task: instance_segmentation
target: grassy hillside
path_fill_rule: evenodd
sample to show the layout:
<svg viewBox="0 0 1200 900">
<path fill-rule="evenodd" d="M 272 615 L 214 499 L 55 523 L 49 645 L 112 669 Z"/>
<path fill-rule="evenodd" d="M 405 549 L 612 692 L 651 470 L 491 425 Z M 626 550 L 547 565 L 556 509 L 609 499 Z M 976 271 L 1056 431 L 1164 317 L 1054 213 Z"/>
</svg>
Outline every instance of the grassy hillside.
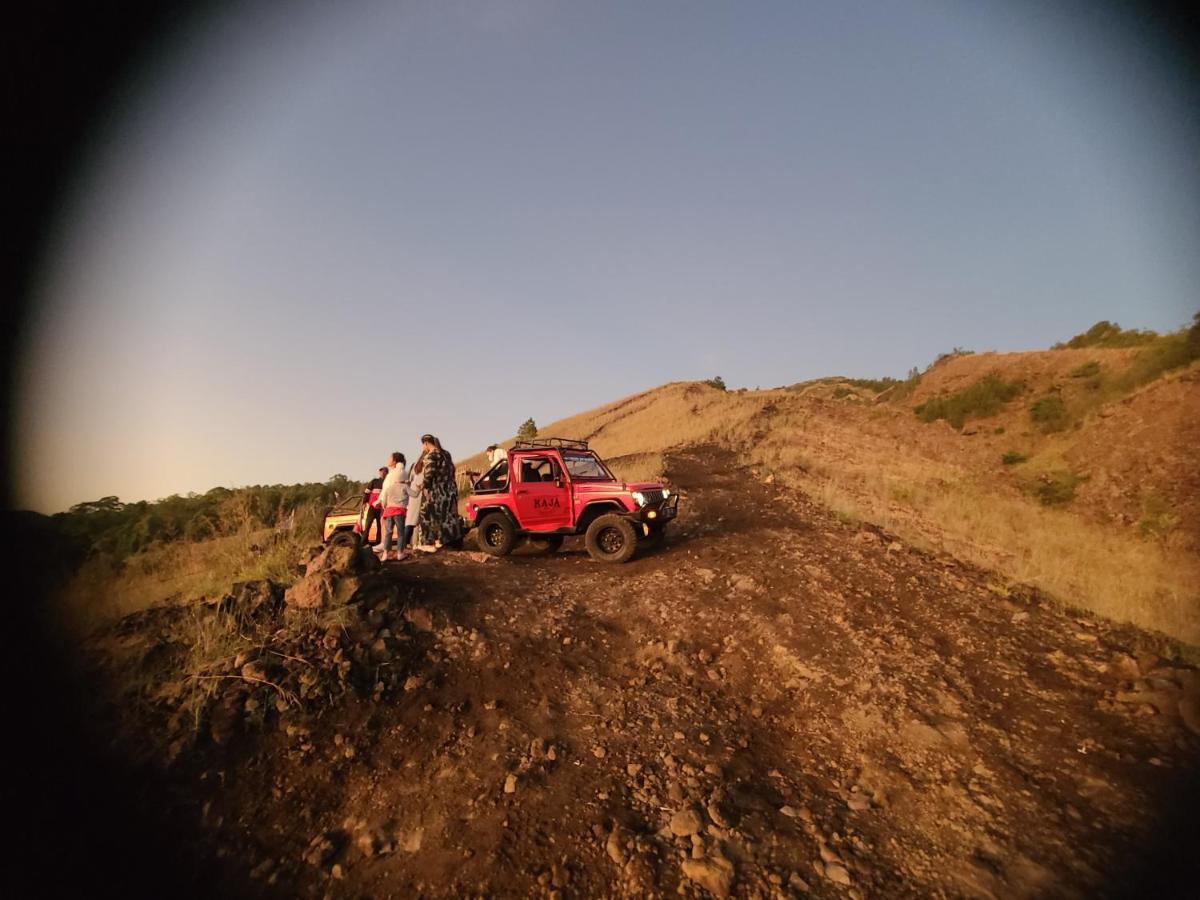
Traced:
<svg viewBox="0 0 1200 900">
<path fill-rule="evenodd" d="M 1022 353 L 949 355 L 909 383 L 869 385 L 837 378 L 768 391 L 730 392 L 697 383 L 669 384 L 545 426 L 541 433 L 588 439 L 623 478 L 655 477 L 664 471 L 664 454 L 673 448 L 712 442 L 735 450 L 765 478 L 806 490 L 848 517 L 874 521 L 907 538 L 992 568 L 1007 579 L 1037 586 L 1066 603 L 1164 632 L 1200 645 L 1199 489 L 1193 451 L 1200 435 L 1200 366 L 1192 362 L 1142 384 L 1146 351 L 1153 343 L 1131 348 L 1082 348 Z M 976 394 L 957 428 L 943 417 L 919 414 L 933 400 L 962 394 Z M 982 381 L 1004 386 L 998 393 L 974 388 Z M 1107 380 L 1099 389 L 1088 383 L 1102 373 Z M 1048 412 L 1045 397 L 1059 398 Z"/>
<path fill-rule="evenodd" d="M 1200 430 L 1200 320 L 1195 325 L 1170 335 L 1126 331 L 1105 322 L 1047 351 L 977 354 L 956 350 L 902 379 L 826 378 L 771 390 L 729 391 L 718 381 L 671 383 L 544 426 L 541 434 L 587 439 L 628 481 L 663 476 L 670 450 L 709 443 L 732 449 L 764 479 L 806 491 L 846 517 L 879 523 L 907 539 L 991 568 L 1004 579 L 1035 585 L 1065 602 L 1200 644 L 1200 472 L 1193 462 Z M 57 523 L 92 551 L 66 594 L 72 620 L 95 623 L 162 600 L 208 595 L 225 589 L 231 581 L 262 576 L 290 582 L 301 551 L 316 535 L 320 506 L 358 486 L 339 475 L 326 484 L 249 488 L 126 506 L 112 497 L 79 506 Z M 484 468 L 483 454 L 459 461 L 460 471 Z"/>
</svg>

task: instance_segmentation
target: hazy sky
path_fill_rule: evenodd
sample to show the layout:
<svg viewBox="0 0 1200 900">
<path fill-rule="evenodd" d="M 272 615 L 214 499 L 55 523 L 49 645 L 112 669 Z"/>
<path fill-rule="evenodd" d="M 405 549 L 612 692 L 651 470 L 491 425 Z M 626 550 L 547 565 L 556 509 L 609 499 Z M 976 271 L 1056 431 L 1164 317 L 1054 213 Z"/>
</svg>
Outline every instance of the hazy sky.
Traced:
<svg viewBox="0 0 1200 900">
<path fill-rule="evenodd" d="M 130 501 L 228 485 L 368 476 L 392 449 L 414 452 L 420 432 L 433 430 L 460 457 L 511 434 L 528 415 L 543 423 L 667 381 L 722 375 L 731 386 L 774 386 L 828 374 L 899 375 L 954 346 L 1000 350 L 1044 347 L 1106 317 L 1134 327 L 1177 328 L 1199 307 L 1198 111 L 1160 45 L 1134 23 L 1097 11 L 1100 5 L 886 3 L 440 2 L 243 4 L 165 40 L 140 68 L 79 171 L 76 192 L 48 254 L 26 369 L 17 500 L 45 512 L 112 493 Z"/>
</svg>

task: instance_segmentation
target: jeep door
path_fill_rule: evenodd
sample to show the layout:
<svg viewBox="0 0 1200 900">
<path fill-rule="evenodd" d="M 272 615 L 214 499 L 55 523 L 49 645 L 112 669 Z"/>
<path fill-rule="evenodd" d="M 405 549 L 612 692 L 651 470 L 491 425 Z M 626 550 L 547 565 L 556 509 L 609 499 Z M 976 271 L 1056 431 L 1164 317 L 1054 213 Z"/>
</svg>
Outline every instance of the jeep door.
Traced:
<svg viewBox="0 0 1200 900">
<path fill-rule="evenodd" d="M 546 531 L 569 527 L 571 523 L 570 490 L 557 459 L 550 455 L 521 456 L 516 462 L 517 476 L 514 495 L 521 526 L 527 530 Z"/>
</svg>

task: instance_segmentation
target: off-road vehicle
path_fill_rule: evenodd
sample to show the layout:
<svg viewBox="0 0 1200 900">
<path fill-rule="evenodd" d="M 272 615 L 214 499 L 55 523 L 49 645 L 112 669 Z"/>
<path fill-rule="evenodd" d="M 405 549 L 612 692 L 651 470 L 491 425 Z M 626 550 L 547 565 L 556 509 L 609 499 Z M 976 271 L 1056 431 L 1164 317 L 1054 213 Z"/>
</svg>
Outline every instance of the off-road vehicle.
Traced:
<svg viewBox="0 0 1200 900">
<path fill-rule="evenodd" d="M 583 534 L 587 551 L 594 559 L 606 562 L 626 562 L 632 557 L 639 543 L 659 542 L 667 524 L 677 516 L 679 497 L 663 484 L 650 482 L 630 483 L 619 481 L 585 441 L 556 438 L 518 441 L 506 456 L 473 482 L 466 504 L 467 527 L 475 527 L 478 545 L 486 552 L 498 556 L 509 554 L 521 538 L 551 551 L 559 549 L 565 536 Z"/>
<path fill-rule="evenodd" d="M 361 495 L 352 495 L 326 510 L 323 521 L 322 540 L 327 543 L 360 543 L 364 540 L 364 530 L 366 526 L 368 506 Z M 369 527 L 369 532 L 365 537 L 366 543 L 375 544 L 380 540 L 380 531 L 379 517 L 374 517 Z"/>
</svg>

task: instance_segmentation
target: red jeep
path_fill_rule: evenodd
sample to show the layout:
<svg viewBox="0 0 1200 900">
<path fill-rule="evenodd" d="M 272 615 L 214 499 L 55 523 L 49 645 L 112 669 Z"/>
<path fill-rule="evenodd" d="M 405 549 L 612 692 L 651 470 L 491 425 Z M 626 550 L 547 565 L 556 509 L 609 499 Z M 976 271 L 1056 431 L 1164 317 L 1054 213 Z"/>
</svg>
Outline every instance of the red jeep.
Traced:
<svg viewBox="0 0 1200 900">
<path fill-rule="evenodd" d="M 588 553 L 597 561 L 622 562 L 630 560 L 640 540 L 647 543 L 660 541 L 665 527 L 677 514 L 679 497 L 660 483 L 625 483 L 618 480 L 586 442 L 555 438 L 518 441 L 505 457 L 474 482 L 465 507 L 469 525 L 477 528 L 477 542 L 484 551 L 497 556 L 507 555 L 521 536 L 554 552 L 561 546 L 564 536 L 583 534 Z"/>
</svg>

